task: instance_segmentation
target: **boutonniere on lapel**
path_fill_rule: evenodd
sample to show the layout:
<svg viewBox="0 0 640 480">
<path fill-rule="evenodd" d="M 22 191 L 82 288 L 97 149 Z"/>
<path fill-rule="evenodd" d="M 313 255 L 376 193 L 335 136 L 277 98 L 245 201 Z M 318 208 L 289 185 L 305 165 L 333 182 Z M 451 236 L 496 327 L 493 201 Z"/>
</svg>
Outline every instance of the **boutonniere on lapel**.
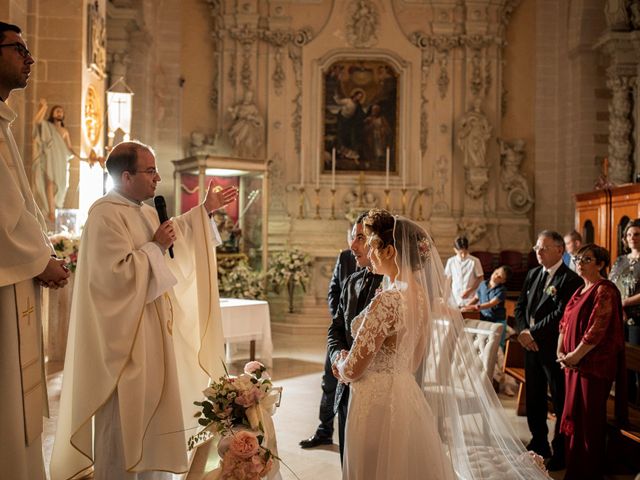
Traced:
<svg viewBox="0 0 640 480">
<path fill-rule="evenodd" d="M 557 290 L 555 286 L 553 285 L 549 285 L 544 291 L 548 296 L 555 297 L 557 294 Z"/>
</svg>

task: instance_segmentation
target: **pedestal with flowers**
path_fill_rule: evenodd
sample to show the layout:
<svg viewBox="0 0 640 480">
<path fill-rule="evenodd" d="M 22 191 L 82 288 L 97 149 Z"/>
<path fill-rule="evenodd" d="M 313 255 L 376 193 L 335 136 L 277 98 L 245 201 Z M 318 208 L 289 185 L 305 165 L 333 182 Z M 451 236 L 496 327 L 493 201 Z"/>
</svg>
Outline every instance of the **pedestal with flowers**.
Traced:
<svg viewBox="0 0 640 480">
<path fill-rule="evenodd" d="M 204 427 L 202 431 L 189 439 L 189 448 L 193 449 L 211 441 L 218 441 L 217 447 L 220 458 L 220 465 L 203 478 L 210 480 L 259 480 L 264 478 L 273 479 L 280 478 L 275 429 L 271 418 L 279 404 L 282 389 L 278 387 L 274 387 L 264 365 L 256 361 L 246 363 L 243 374 L 236 376 L 227 374 L 212 382 L 204 392 L 205 400 L 193 402 L 201 408 L 198 421 Z"/>
</svg>

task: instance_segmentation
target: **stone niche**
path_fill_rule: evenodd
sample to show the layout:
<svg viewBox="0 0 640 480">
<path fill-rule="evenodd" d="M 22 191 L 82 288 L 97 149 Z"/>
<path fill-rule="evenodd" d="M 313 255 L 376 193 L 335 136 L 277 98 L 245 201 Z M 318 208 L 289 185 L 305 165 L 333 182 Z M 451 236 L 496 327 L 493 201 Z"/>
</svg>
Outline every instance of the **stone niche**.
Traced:
<svg viewBox="0 0 640 480">
<path fill-rule="evenodd" d="M 434 237 L 442 256 L 449 256 L 453 237 L 464 232 L 470 237 L 472 250 L 528 249 L 531 245 L 529 216 L 534 200 L 521 166 L 527 159 L 527 144 L 520 138 L 502 138 L 502 118 L 507 107 L 503 81 L 505 34 L 518 0 L 466 0 L 457 2 L 372 0 L 326 1 L 222 1 L 206 0 L 211 16 L 213 82 L 209 102 L 216 115 L 213 131 L 191 133 L 191 151 L 261 159 L 270 166 L 269 250 L 273 252 L 291 246 L 301 247 L 315 258 L 312 283 L 296 304 L 300 313 L 286 315 L 275 300 L 272 315 L 275 330 L 325 332 L 329 319 L 325 298 L 336 255 L 346 247 L 347 232 L 356 213 L 374 207 L 382 207 L 422 222 Z M 369 157 L 353 155 L 353 124 L 349 123 L 357 107 L 368 125 L 378 125 L 378 143 L 372 142 Z M 367 96 L 373 81 L 387 82 L 396 93 L 386 127 L 373 100 Z M 344 79 L 338 72 L 333 85 L 326 78 L 337 65 L 347 65 Z M 337 146 L 336 161 L 332 160 L 333 146 Z M 342 88 L 342 95 L 336 95 L 336 83 Z M 386 146 L 390 146 L 390 160 L 386 160 Z"/>
</svg>

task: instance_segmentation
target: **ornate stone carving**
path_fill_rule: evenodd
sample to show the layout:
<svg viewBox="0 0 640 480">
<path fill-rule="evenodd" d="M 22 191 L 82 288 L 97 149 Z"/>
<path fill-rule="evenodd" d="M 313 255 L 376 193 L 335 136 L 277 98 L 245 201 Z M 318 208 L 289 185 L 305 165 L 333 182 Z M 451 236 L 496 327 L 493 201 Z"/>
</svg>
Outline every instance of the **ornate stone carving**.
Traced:
<svg viewBox="0 0 640 480">
<path fill-rule="evenodd" d="M 312 40 L 313 34 L 310 28 L 306 27 L 296 31 L 289 46 L 289 58 L 291 59 L 294 72 L 294 76 L 296 89 L 296 95 L 293 101 L 295 104 L 295 108 L 292 114 L 292 121 L 291 125 L 293 129 L 295 137 L 295 149 L 299 155 L 301 148 L 302 103 L 302 47 Z"/>
<path fill-rule="evenodd" d="M 296 88 L 296 95 L 293 101 L 295 105 L 295 108 L 292 114 L 292 121 L 291 126 L 294 132 L 296 152 L 299 154 L 301 149 L 301 136 L 302 114 L 302 62 L 301 49 L 300 47 L 291 45 L 289 48 L 289 58 L 291 59 L 294 71 L 294 75 Z"/>
<path fill-rule="evenodd" d="M 272 76 L 272 80 L 274 84 L 276 95 L 280 96 L 282 93 L 283 86 L 286 79 L 284 69 L 282 63 L 282 49 L 287 43 L 291 42 L 294 36 L 292 32 L 284 30 L 266 30 L 261 32 L 261 38 L 263 39 L 275 47 L 275 68 Z"/>
<path fill-rule="evenodd" d="M 492 128 L 487 118 L 481 110 L 481 100 L 476 97 L 472 109 L 467 112 L 461 121 L 460 128 L 457 139 L 460 147 L 464 154 L 464 163 L 466 180 L 465 185 L 465 189 L 468 195 L 475 199 L 480 198 L 486 190 L 488 179 L 488 166 L 486 158 L 487 143 L 491 135 Z"/>
<path fill-rule="evenodd" d="M 221 64 L 221 41 L 223 36 L 224 26 L 223 4 L 221 0 L 204 0 L 209 6 L 210 14 L 212 22 L 211 37 L 213 41 L 213 66 L 212 91 L 209 99 L 211 107 L 217 111 L 219 104 L 220 74 Z"/>
<path fill-rule="evenodd" d="M 88 11 L 87 65 L 101 78 L 104 78 L 106 67 L 106 37 L 105 20 L 100 13 L 99 8 L 99 2 L 96 0 L 88 5 Z"/>
<path fill-rule="evenodd" d="M 448 52 L 442 52 L 439 59 L 440 72 L 437 83 L 441 99 L 445 99 L 448 87 L 450 82 L 448 74 Z"/>
<path fill-rule="evenodd" d="M 605 8 L 605 16 L 609 29 L 615 31 L 625 31 L 630 29 L 630 23 L 627 8 L 627 0 L 607 0 Z"/>
<path fill-rule="evenodd" d="M 234 153 L 239 156 L 244 157 L 255 157 L 262 146 L 264 141 L 264 121 L 262 116 L 259 112 L 257 105 L 253 101 L 253 92 L 250 90 L 246 90 L 242 101 L 229 108 L 231 123 L 228 130 L 228 134 Z"/>
<path fill-rule="evenodd" d="M 458 224 L 458 228 L 460 233 L 466 236 L 470 244 L 476 243 L 478 241 L 487 233 L 487 226 L 486 221 L 478 219 L 462 219 Z"/>
<path fill-rule="evenodd" d="M 477 96 L 481 93 L 483 85 L 482 71 L 481 68 L 481 54 L 480 50 L 473 49 L 473 54 L 471 59 L 472 71 L 470 84 L 470 88 L 474 96 Z"/>
<path fill-rule="evenodd" d="M 607 81 L 607 85 L 612 91 L 612 98 L 609 107 L 609 148 L 608 148 L 610 167 L 609 172 L 609 178 L 615 184 L 626 183 L 630 181 L 633 167 L 631 159 L 632 148 L 631 135 L 632 126 L 630 118 L 631 108 L 631 83 L 629 77 L 617 76 L 613 76 Z"/>
<path fill-rule="evenodd" d="M 242 65 L 240 74 L 241 76 L 241 82 L 245 89 L 246 90 L 250 89 L 252 73 L 250 64 L 252 48 L 259 36 L 258 30 L 251 28 L 247 23 L 238 28 L 229 29 L 229 33 L 230 37 L 240 43 L 242 50 Z"/>
<path fill-rule="evenodd" d="M 224 136 L 219 134 L 209 135 L 197 130 L 191 132 L 190 136 L 189 155 L 193 156 L 198 155 L 208 155 L 227 156 L 232 153 L 230 146 L 225 140 Z"/>
<path fill-rule="evenodd" d="M 507 205 L 512 212 L 519 214 L 523 214 L 529 211 L 533 205 L 534 201 L 529 191 L 529 187 L 525 177 L 520 172 L 520 168 L 525 155 L 525 142 L 521 139 L 516 139 L 509 141 L 498 139 L 498 144 L 500 145 L 501 167 L 501 174 L 500 178 L 503 189 L 508 191 L 507 198 Z"/>
<path fill-rule="evenodd" d="M 379 23 L 379 15 L 376 7 L 370 0 L 352 0 L 347 9 L 348 13 L 345 26 L 347 39 L 350 45 L 357 48 L 368 48 L 374 46 L 377 42 L 377 30 Z"/>
<path fill-rule="evenodd" d="M 449 207 L 446 201 L 445 195 L 446 191 L 446 187 L 448 180 L 449 163 L 447 158 L 443 155 L 437 159 L 434 169 L 434 175 L 436 180 L 435 191 L 435 195 L 434 212 L 439 213 L 446 213 L 449 211 Z"/>
<path fill-rule="evenodd" d="M 346 193 L 342 201 L 345 213 L 345 217 L 350 223 L 354 222 L 360 213 L 377 207 L 382 204 L 382 199 L 375 193 L 364 190 L 361 195 L 357 190 L 353 189 Z"/>
</svg>

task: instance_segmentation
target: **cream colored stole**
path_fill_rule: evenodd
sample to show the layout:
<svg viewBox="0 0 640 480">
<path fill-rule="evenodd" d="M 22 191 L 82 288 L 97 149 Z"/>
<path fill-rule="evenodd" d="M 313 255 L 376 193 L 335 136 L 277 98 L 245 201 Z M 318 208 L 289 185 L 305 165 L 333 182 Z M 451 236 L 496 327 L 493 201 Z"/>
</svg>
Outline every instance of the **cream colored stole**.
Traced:
<svg viewBox="0 0 640 480">
<path fill-rule="evenodd" d="M 42 354 L 40 336 L 40 324 L 37 305 L 38 300 L 33 279 L 29 279 L 14 285 L 15 291 L 16 316 L 18 324 L 19 349 L 24 416 L 25 439 L 28 446 L 42 434 L 43 428 L 42 416 L 43 412 L 43 401 Z"/>
</svg>

